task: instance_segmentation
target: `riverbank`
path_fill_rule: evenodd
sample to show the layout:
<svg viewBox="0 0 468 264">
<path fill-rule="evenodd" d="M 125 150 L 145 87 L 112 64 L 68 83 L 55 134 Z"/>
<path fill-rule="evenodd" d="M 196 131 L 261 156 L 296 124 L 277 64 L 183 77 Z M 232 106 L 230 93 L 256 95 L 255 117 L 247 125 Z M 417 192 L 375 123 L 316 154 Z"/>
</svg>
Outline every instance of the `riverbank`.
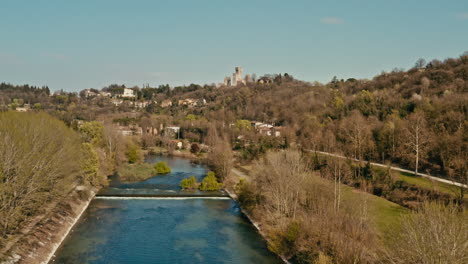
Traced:
<svg viewBox="0 0 468 264">
<path fill-rule="evenodd" d="M 48 263 L 53 256 L 55 252 L 60 246 L 62 242 L 67 236 L 88 206 L 91 201 L 94 197 L 97 190 L 93 188 L 87 188 L 80 186 L 75 189 L 66 199 L 55 206 L 51 211 L 47 212 L 42 216 L 41 220 L 28 230 L 23 230 L 24 233 L 12 247 L 4 254 L 8 256 L 2 264 L 27 264 Z"/>
<path fill-rule="evenodd" d="M 187 150 L 178 150 L 170 151 L 164 148 L 160 147 L 153 147 L 153 148 L 142 150 L 144 155 L 160 155 L 177 157 L 190 159 L 190 160 L 195 162 L 199 162 L 205 159 L 205 155 L 203 155 L 207 153 L 199 153 L 198 155 L 194 154 Z"/>
<path fill-rule="evenodd" d="M 241 212 L 245 215 L 252 225 L 256 228 L 257 232 L 261 235 L 264 240 L 268 242 L 268 239 L 266 235 L 262 229 L 260 223 L 254 220 L 252 216 L 240 206 L 240 208 Z M 232 199 L 236 201 L 237 201 L 238 197 L 235 193 L 234 190 L 229 190 L 229 188 L 227 186 L 224 190 L 229 196 Z M 285 263 L 290 264 L 290 262 L 284 256 L 278 255 L 279 258 Z"/>
</svg>

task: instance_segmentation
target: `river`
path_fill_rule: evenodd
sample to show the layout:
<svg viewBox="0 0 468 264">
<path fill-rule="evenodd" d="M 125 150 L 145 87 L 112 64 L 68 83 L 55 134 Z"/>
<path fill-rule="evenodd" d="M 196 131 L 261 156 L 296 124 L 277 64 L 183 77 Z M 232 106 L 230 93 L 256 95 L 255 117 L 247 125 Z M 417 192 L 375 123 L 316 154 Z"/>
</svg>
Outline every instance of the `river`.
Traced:
<svg viewBox="0 0 468 264">
<path fill-rule="evenodd" d="M 93 200 L 77 224 L 56 253 L 51 263 L 162 263 L 282 263 L 280 259 L 268 250 L 265 242 L 242 213 L 237 203 L 226 197 L 170 197 L 174 194 L 188 194 L 181 191 L 178 185 L 181 179 L 193 175 L 200 180 L 207 172 L 206 166 L 192 164 L 188 159 L 156 156 L 147 158 L 147 162 L 154 163 L 159 160 L 166 161 L 173 171 L 167 175 L 154 177 L 140 183 L 122 184 L 115 178 L 111 185 L 100 193 L 107 194 L 167 194 L 168 197 L 156 198 L 128 198 L 98 197 Z M 219 195 L 223 193 L 213 193 Z"/>
</svg>

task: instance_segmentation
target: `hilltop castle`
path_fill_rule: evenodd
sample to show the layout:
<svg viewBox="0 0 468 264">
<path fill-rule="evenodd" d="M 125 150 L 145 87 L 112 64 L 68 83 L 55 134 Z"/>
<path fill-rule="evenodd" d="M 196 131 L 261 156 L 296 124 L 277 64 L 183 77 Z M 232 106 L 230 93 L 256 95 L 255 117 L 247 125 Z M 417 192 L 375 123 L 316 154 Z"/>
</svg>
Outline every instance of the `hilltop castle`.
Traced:
<svg viewBox="0 0 468 264">
<path fill-rule="evenodd" d="M 241 67 L 235 67 L 235 73 L 232 74 L 232 78 L 230 77 L 229 76 L 224 78 L 224 86 L 230 86 L 245 85 L 253 81 L 251 76 L 248 73 L 244 78 L 243 75 L 243 68 Z"/>
</svg>

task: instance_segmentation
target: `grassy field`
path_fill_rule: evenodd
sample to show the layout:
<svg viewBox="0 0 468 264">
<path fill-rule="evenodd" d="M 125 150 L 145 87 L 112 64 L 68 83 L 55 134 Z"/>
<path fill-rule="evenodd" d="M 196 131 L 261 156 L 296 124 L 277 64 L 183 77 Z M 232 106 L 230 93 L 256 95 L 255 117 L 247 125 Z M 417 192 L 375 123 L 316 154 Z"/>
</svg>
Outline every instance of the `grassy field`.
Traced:
<svg viewBox="0 0 468 264">
<path fill-rule="evenodd" d="M 357 203 L 359 203 L 366 207 L 368 216 L 374 224 L 380 235 L 384 236 L 394 229 L 399 226 L 401 216 L 408 213 L 410 211 L 408 209 L 382 198 L 356 189 L 346 185 L 342 185 L 343 195 L 343 200 L 348 200 Z"/>
<path fill-rule="evenodd" d="M 459 193 L 459 187 L 425 178 L 423 177 L 415 176 L 412 174 L 403 172 L 392 171 L 392 176 L 394 180 L 400 180 L 410 184 L 412 184 L 425 189 L 434 190 L 454 196 L 457 196 Z M 379 174 L 383 174 L 385 169 L 378 167 L 373 167 L 374 171 Z M 468 198 L 468 194 L 465 192 L 464 198 Z"/>
</svg>

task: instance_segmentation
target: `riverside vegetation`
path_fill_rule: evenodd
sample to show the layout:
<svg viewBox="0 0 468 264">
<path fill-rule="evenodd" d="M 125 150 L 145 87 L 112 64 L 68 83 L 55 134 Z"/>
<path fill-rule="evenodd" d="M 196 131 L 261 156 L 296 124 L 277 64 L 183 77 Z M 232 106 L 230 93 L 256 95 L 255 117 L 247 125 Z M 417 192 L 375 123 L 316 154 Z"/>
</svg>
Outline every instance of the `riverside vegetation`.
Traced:
<svg viewBox="0 0 468 264">
<path fill-rule="evenodd" d="M 184 179 L 180 182 L 180 186 L 183 190 L 194 189 L 198 189 L 202 191 L 216 191 L 221 189 L 222 187 L 222 183 L 219 183 L 216 177 L 214 172 L 210 171 L 203 179 L 201 183 L 198 183 L 195 177 L 193 176 Z"/>
<path fill-rule="evenodd" d="M 236 87 L 221 87 L 193 85 L 171 88 L 167 85 L 146 88 L 132 87 L 138 97 L 115 106 L 110 98 L 81 96 L 76 93 L 61 92 L 51 96 L 48 88 L 0 83 L 0 118 L 0 245 L 14 238 L 29 221 L 41 213 L 39 209 L 65 198 L 77 186 L 101 186 L 107 184 L 107 176 L 116 171 L 137 170 L 148 177 L 157 173 L 153 165 L 140 167 L 144 151 L 156 147 L 172 153 L 177 150 L 202 157 L 214 173 L 203 186 L 210 188 L 221 185 L 235 189 L 244 208 L 266 228 L 270 250 L 302 263 L 465 263 L 467 258 L 466 189 L 432 182 L 415 176 L 372 166 L 364 160 L 403 167 L 467 184 L 468 180 L 468 135 L 467 122 L 468 53 L 459 57 L 426 63 L 421 60 L 410 70 L 397 69 L 379 74 L 371 80 L 345 79 L 334 78 L 325 84 L 300 81 L 287 74 L 268 75 L 274 81 L 269 85 L 255 83 Z M 250 121 L 261 121 L 282 128 L 279 137 L 263 135 L 250 125 Z M 194 107 L 176 104 L 179 99 L 204 98 L 208 103 Z M 132 129 L 141 128 L 142 135 L 121 136 L 119 125 Z M 115 96 L 123 92 L 124 85 L 112 84 L 102 89 Z M 164 128 L 169 126 L 181 127 L 176 139 L 183 142 L 183 149 L 179 150 L 175 137 Z M 230 173 L 234 165 L 250 174 L 241 181 Z M 357 159 L 353 161 L 319 155 L 316 151 L 334 153 Z M 24 114 L 11 112 L 28 102 L 32 111 Z M 197 180 L 189 179 L 183 183 L 183 188 L 198 188 Z M 138 110 L 131 103 L 152 100 L 147 107 Z M 164 107 L 156 102 L 172 100 L 172 106 Z M 453 246 L 449 257 L 447 245 Z M 131 175 L 128 180 L 139 180 Z"/>
<path fill-rule="evenodd" d="M 270 152 L 253 166 L 251 180 L 241 179 L 234 188 L 242 205 L 262 227 L 267 235 L 269 249 L 276 253 L 292 259 L 299 263 L 464 263 L 468 257 L 468 213 L 464 208 L 453 204 L 446 206 L 440 203 L 425 202 L 420 208 L 412 212 L 388 201 L 364 192 L 357 192 L 342 184 L 336 171 L 311 170 L 310 165 L 300 152 L 288 150 L 279 152 Z"/>
</svg>

